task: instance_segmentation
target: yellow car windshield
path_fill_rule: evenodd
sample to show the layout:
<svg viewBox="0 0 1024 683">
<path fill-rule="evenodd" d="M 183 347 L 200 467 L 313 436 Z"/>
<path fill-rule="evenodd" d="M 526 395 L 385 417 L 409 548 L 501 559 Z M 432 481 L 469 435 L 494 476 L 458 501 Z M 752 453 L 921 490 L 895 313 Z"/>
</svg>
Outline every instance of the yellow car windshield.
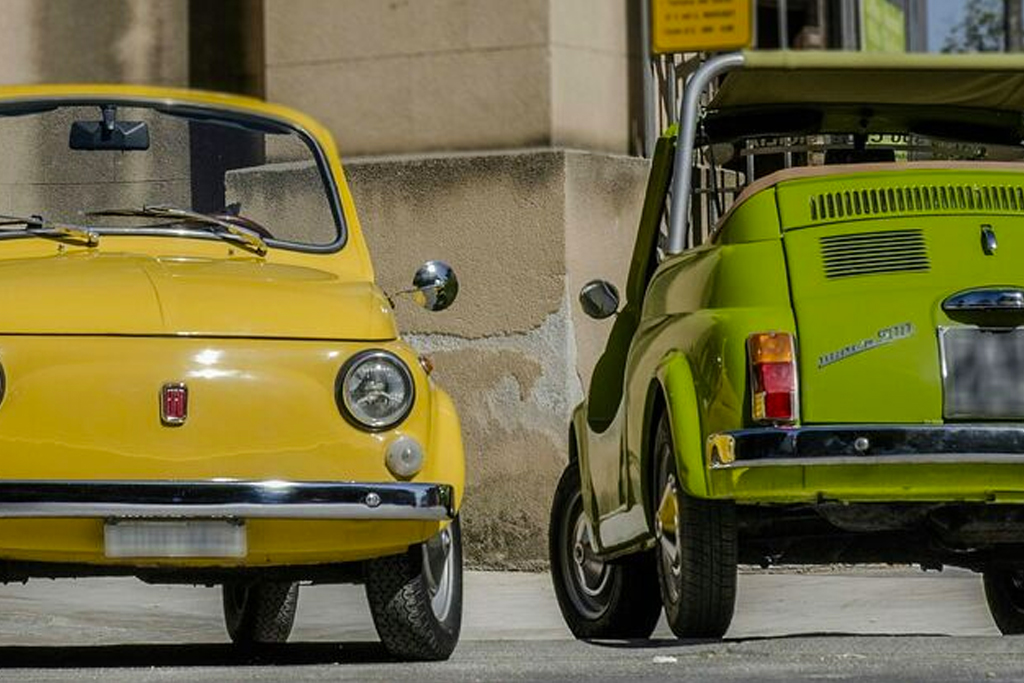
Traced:
<svg viewBox="0 0 1024 683">
<path fill-rule="evenodd" d="M 0 214 L 16 216 L 43 216 L 48 221 L 89 227 L 99 235 L 121 233 L 211 235 L 210 221 L 198 221 L 206 228 L 192 230 L 177 217 L 142 211 L 144 207 L 169 207 L 225 222 L 228 232 L 251 233 L 268 245 L 301 249 L 328 250 L 340 247 L 344 237 L 336 193 L 321 151 L 309 136 L 283 122 L 212 108 L 110 101 L 31 104 L 3 108 L 0 118 L 0 145 L 5 161 L 0 167 Z M 4 231 L 4 236 L 17 236 L 17 231 Z"/>
</svg>

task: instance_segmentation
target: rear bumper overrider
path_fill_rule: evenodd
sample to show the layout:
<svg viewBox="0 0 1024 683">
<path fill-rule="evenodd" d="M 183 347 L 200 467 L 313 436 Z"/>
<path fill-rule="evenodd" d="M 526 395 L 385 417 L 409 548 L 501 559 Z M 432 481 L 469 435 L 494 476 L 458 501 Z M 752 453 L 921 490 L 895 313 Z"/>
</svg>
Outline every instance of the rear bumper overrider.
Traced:
<svg viewBox="0 0 1024 683">
<path fill-rule="evenodd" d="M 959 464 L 963 463 L 1024 464 L 1024 424 L 1009 425 L 956 424 L 952 425 L 836 425 L 789 428 L 765 428 L 742 430 L 713 434 L 707 441 L 707 461 L 712 470 L 774 466 L 862 465 L 873 464 Z"/>
<path fill-rule="evenodd" d="M 260 519 L 373 520 L 448 520 L 454 517 L 454 491 L 451 485 L 418 483 L 293 482 L 289 481 L 158 481 L 0 480 L 0 518 L 227 518 Z"/>
</svg>

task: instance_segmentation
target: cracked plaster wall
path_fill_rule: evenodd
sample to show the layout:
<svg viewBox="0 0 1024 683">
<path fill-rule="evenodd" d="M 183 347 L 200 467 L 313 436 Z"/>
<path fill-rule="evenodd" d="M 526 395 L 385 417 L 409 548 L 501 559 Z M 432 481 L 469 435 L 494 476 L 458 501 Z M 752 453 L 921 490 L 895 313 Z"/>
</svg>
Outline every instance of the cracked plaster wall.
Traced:
<svg viewBox="0 0 1024 683">
<path fill-rule="evenodd" d="M 442 258 L 452 264 L 461 280 L 460 298 L 449 311 L 431 314 L 401 300 L 396 311 L 404 337 L 435 360 L 435 378 L 453 397 L 463 421 L 468 477 L 464 515 L 467 560 L 475 566 L 529 568 L 546 563 L 547 519 L 553 489 L 566 462 L 568 422 L 572 409 L 580 400 L 611 323 L 584 318 L 575 299 L 584 281 L 601 275 L 623 287 L 647 172 L 646 161 L 631 158 L 560 150 L 533 150 L 499 153 L 348 161 L 346 169 L 380 283 L 388 292 L 407 287 L 414 269 L 426 258 Z"/>
</svg>

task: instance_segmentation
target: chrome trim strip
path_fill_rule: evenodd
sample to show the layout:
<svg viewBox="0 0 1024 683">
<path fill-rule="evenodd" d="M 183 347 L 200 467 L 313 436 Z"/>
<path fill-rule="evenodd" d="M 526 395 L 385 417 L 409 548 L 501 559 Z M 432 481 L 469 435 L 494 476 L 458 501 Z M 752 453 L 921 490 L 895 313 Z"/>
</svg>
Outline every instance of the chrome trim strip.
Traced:
<svg viewBox="0 0 1024 683">
<path fill-rule="evenodd" d="M 194 481 L 158 481 L 136 480 L 115 481 L 73 480 L 0 480 L 0 518 L 214 518 L 356 520 L 446 520 L 454 517 L 454 489 L 446 484 L 206 480 Z"/>
<path fill-rule="evenodd" d="M 712 464 L 712 469 L 756 468 L 760 467 L 854 465 L 860 466 L 898 464 L 1024 464 L 1024 454 L 919 454 L 915 455 L 887 456 L 825 457 L 801 458 L 775 458 L 763 460 L 739 461 L 727 464 L 716 463 Z"/>
<path fill-rule="evenodd" d="M 964 424 L 939 425 L 839 425 L 786 428 L 749 429 L 713 434 L 708 440 L 708 463 L 712 470 L 756 467 L 795 466 L 918 464 L 1024 464 L 1024 423 L 1010 425 Z M 713 448 L 724 443 L 732 443 L 732 460 L 725 463 L 711 457 Z"/>
<path fill-rule="evenodd" d="M 691 245 L 688 228 L 689 222 L 690 198 L 695 140 L 703 93 L 716 77 L 743 66 L 745 59 L 743 53 L 728 53 L 711 58 L 695 71 L 686 85 L 679 116 L 680 126 L 675 155 L 670 205 L 667 254 L 678 254 Z"/>
</svg>

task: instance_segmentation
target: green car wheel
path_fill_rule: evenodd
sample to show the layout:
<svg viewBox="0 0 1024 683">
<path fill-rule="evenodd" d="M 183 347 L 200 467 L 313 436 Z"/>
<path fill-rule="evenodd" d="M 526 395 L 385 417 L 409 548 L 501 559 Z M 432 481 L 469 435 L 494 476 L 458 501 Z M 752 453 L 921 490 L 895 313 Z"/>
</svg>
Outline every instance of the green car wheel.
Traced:
<svg viewBox="0 0 1024 683">
<path fill-rule="evenodd" d="M 721 638 L 729 628 L 734 611 L 737 577 L 737 537 L 734 505 L 730 502 L 703 500 L 687 495 L 678 484 L 675 451 L 667 416 L 663 416 L 657 426 L 654 449 L 658 465 L 655 491 L 660 496 L 655 502 L 655 527 L 658 540 L 656 551 L 662 598 L 668 623 L 673 632 L 680 638 Z"/>
<path fill-rule="evenodd" d="M 612 562 L 604 562 L 596 555 L 592 538 L 592 529 L 583 508 L 578 463 L 572 461 L 562 474 L 555 493 L 549 531 L 549 546 L 551 569 L 555 592 L 563 617 L 574 636 L 581 639 L 623 639 L 648 638 L 653 631 L 661 612 L 653 554 L 649 552 L 633 554 Z"/>
</svg>

